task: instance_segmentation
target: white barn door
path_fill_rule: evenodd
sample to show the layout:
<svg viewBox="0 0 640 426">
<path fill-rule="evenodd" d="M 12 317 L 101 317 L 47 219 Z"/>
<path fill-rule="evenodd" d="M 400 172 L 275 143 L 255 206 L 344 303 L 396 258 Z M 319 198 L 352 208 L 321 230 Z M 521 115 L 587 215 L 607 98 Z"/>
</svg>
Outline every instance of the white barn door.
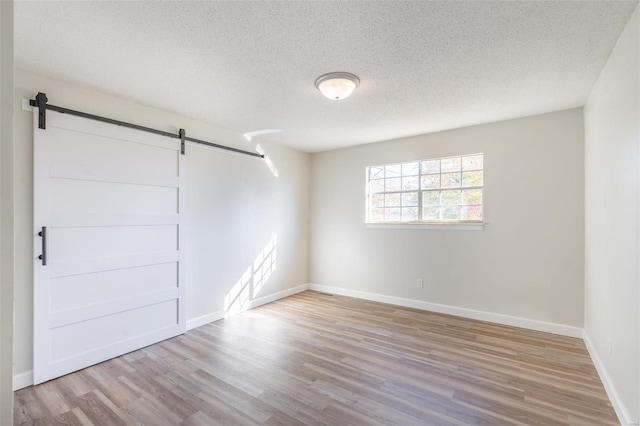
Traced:
<svg viewBox="0 0 640 426">
<path fill-rule="evenodd" d="M 180 153 L 180 142 L 175 139 L 47 110 L 46 129 L 38 129 L 38 110 L 34 114 L 34 383 L 40 383 L 185 332 L 184 210 L 185 159 Z"/>
</svg>

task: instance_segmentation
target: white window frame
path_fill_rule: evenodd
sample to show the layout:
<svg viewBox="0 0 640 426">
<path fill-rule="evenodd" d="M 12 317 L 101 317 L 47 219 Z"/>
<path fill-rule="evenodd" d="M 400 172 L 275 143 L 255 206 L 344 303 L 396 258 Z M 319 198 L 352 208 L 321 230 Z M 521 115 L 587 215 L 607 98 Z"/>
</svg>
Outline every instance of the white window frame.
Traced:
<svg viewBox="0 0 640 426">
<path fill-rule="evenodd" d="M 365 203 L 365 223 L 367 227 L 378 228 L 412 228 L 480 230 L 484 229 L 485 221 L 484 190 L 484 153 L 479 153 L 460 155 L 390 163 L 369 166 L 365 167 L 366 196 Z M 372 208 L 370 199 L 372 194 L 370 187 L 370 169 L 391 166 L 400 166 L 418 162 L 418 175 L 413 175 L 418 177 L 418 189 L 387 191 L 378 191 L 374 194 L 386 194 L 414 192 L 418 192 L 418 202 L 417 206 L 418 212 L 418 220 L 412 221 L 372 221 L 370 217 Z M 441 190 L 480 190 L 482 194 L 481 203 L 476 205 L 482 208 L 482 220 L 422 220 L 423 210 L 423 192 Z M 460 171 L 461 181 L 459 187 L 442 187 L 442 175 L 449 173 L 440 167 L 438 173 L 423 173 L 422 163 L 440 159 L 440 166 L 443 160 L 460 159 L 462 164 L 462 158 L 482 155 L 482 167 L 468 171 L 481 171 L 483 176 L 482 186 L 462 186 L 462 166 Z M 439 174 L 440 182 L 438 188 L 422 188 L 422 176 Z M 379 180 L 386 182 L 386 176 Z M 459 204 L 460 209 L 467 204 Z M 443 204 L 441 202 L 438 207 L 442 208 Z"/>
</svg>

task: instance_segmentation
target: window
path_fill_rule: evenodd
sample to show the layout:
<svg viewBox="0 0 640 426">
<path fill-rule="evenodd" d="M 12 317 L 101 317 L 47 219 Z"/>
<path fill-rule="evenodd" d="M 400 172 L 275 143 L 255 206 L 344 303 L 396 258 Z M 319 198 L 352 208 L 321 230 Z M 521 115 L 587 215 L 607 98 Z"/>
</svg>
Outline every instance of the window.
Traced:
<svg viewBox="0 0 640 426">
<path fill-rule="evenodd" d="M 452 157 L 440 158 L 367 167 L 367 223 L 477 223 L 483 221 L 483 154 L 475 154 Z"/>
</svg>

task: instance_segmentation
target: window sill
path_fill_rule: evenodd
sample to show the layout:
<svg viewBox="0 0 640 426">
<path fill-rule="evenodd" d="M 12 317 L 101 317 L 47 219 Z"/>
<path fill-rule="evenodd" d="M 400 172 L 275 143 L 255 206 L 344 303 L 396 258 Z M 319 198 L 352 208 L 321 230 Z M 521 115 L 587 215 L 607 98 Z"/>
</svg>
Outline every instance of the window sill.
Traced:
<svg viewBox="0 0 640 426">
<path fill-rule="evenodd" d="M 480 223 L 365 223 L 367 228 L 399 229 L 424 229 L 447 230 L 459 230 L 482 231 L 487 223 L 485 221 Z"/>
</svg>

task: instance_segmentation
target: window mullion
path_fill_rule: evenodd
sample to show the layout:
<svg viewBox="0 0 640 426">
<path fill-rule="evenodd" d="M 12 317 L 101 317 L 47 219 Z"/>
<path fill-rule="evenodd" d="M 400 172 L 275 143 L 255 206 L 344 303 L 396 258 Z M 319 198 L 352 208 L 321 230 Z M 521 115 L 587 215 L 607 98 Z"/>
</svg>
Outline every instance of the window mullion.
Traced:
<svg viewBox="0 0 640 426">
<path fill-rule="evenodd" d="M 418 222 L 420 222 L 423 220 L 422 211 L 422 190 L 421 185 L 422 179 L 422 167 L 421 162 L 418 162 L 418 215 Z"/>
</svg>

